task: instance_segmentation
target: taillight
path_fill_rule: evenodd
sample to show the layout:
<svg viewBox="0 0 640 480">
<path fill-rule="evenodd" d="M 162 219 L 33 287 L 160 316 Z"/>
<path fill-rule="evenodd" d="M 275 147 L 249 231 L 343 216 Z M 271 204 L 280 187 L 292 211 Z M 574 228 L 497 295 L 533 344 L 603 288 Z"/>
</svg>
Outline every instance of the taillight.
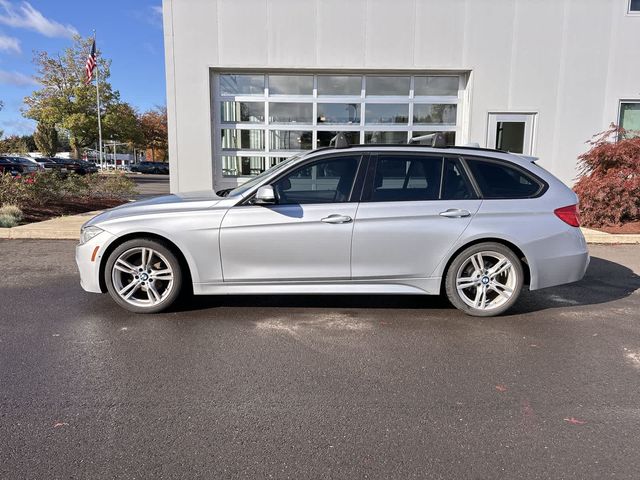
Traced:
<svg viewBox="0 0 640 480">
<path fill-rule="evenodd" d="M 554 210 L 554 214 L 563 221 L 569 225 L 575 227 L 579 227 L 580 225 L 578 206 L 576 205 L 572 205 L 563 207 Z"/>
</svg>

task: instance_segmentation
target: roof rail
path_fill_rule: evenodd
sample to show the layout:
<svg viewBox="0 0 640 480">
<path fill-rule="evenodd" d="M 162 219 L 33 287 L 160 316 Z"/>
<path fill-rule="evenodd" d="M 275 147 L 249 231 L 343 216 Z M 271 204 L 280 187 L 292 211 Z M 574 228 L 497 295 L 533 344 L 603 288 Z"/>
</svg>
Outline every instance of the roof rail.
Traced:
<svg viewBox="0 0 640 480">
<path fill-rule="evenodd" d="M 347 138 L 345 133 L 343 132 L 339 132 L 338 134 L 333 137 L 330 141 L 330 146 L 336 149 L 340 149 L 347 148 L 350 146 L 349 140 Z"/>
<path fill-rule="evenodd" d="M 408 142 L 409 145 L 419 144 L 420 145 L 425 145 L 433 147 L 446 147 L 446 140 L 443 134 L 439 132 L 434 133 L 411 138 Z"/>
</svg>

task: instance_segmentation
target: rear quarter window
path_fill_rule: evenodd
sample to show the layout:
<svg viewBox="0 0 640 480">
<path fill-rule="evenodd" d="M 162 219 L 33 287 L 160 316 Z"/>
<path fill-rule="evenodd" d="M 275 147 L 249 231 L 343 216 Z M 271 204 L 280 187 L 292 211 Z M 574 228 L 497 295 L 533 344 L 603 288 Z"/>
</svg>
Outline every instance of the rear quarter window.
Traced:
<svg viewBox="0 0 640 480">
<path fill-rule="evenodd" d="M 472 159 L 466 159 L 470 170 L 482 194 L 483 198 L 490 199 L 506 199 L 531 198 L 539 195 L 544 188 L 544 184 L 533 176 L 525 172 L 520 169 L 509 165 L 503 162 L 495 161 Z"/>
</svg>

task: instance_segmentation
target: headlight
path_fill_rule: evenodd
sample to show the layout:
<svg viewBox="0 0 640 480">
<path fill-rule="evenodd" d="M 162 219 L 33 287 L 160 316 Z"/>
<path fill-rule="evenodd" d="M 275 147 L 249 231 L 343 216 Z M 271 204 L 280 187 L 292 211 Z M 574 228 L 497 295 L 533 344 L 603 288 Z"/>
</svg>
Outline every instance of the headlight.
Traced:
<svg viewBox="0 0 640 480">
<path fill-rule="evenodd" d="M 80 240 L 80 244 L 84 244 L 96 236 L 103 232 L 103 230 L 95 226 L 89 226 L 81 229 Z"/>
</svg>

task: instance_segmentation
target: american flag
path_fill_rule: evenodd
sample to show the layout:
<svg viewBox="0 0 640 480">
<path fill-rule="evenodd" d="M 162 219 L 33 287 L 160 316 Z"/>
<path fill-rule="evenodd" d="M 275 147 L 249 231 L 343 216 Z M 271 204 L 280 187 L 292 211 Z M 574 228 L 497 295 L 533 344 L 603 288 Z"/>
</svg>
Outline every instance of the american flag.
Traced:
<svg viewBox="0 0 640 480">
<path fill-rule="evenodd" d="M 93 72 L 96 66 L 96 51 L 95 38 L 92 44 L 91 52 L 87 59 L 85 67 L 85 71 L 86 75 L 85 84 L 89 84 L 92 80 L 93 76 Z"/>
</svg>

